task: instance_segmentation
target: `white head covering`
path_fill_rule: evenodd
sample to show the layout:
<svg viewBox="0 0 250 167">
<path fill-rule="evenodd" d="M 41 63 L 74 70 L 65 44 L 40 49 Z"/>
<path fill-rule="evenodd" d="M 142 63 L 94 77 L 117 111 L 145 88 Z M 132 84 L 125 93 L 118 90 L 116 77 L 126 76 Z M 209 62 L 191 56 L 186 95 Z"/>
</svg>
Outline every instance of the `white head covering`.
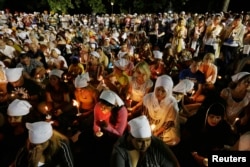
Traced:
<svg viewBox="0 0 250 167">
<path fill-rule="evenodd" d="M 61 51 L 57 48 L 56 48 L 51 49 L 56 51 L 55 52 L 59 55 L 61 55 Z"/>
<path fill-rule="evenodd" d="M 88 86 L 88 82 L 90 81 L 89 74 L 87 71 L 86 73 L 79 75 L 75 78 L 74 83 L 75 88 L 80 88 Z"/>
<path fill-rule="evenodd" d="M 182 94 L 186 95 L 186 93 L 192 90 L 194 85 L 194 84 L 191 80 L 187 79 L 185 79 L 181 80 L 173 89 L 173 92 L 184 93 Z"/>
<path fill-rule="evenodd" d="M 10 82 L 14 82 L 20 79 L 20 78 L 22 74 L 23 68 L 8 68 L 4 71 L 6 72 L 7 81 Z"/>
<path fill-rule="evenodd" d="M 125 70 L 126 69 L 128 64 L 129 64 L 129 61 L 126 59 L 122 58 L 114 62 L 114 66 L 115 66 L 121 70 Z"/>
<path fill-rule="evenodd" d="M 163 55 L 163 53 L 157 50 L 154 50 L 153 53 L 155 59 L 162 59 Z"/>
<path fill-rule="evenodd" d="M 120 97 L 114 92 L 110 90 L 103 90 L 103 91 L 100 96 L 100 99 L 102 99 L 108 102 L 113 105 L 117 106 L 121 106 L 125 104 L 124 103 Z"/>
<path fill-rule="evenodd" d="M 154 89 L 154 92 L 152 92 L 144 96 L 143 101 L 143 105 L 146 107 L 149 114 L 153 119 L 159 120 L 163 120 L 162 117 L 168 113 L 164 111 L 170 110 L 168 109 L 170 108 L 168 107 L 173 106 L 174 110 L 178 111 L 179 109 L 177 104 L 177 100 L 174 98 L 172 94 L 173 82 L 171 77 L 167 75 L 162 75 L 157 78 Z M 155 94 L 156 92 L 156 88 L 162 86 L 166 92 L 166 97 L 159 102 Z M 166 121 L 165 118 L 164 121 Z M 156 111 L 158 112 L 155 112 Z"/>
<path fill-rule="evenodd" d="M 40 122 L 30 123 L 26 123 L 26 126 L 29 131 L 29 139 L 31 143 L 36 144 L 40 144 L 45 142 L 51 138 L 53 134 L 53 130 L 52 126 L 49 122 L 41 121 Z"/>
<path fill-rule="evenodd" d="M 100 54 L 98 52 L 94 51 L 93 50 L 90 54 L 95 57 L 98 58 L 100 58 Z"/>
<path fill-rule="evenodd" d="M 168 97 L 171 95 L 172 95 L 173 83 L 173 81 L 171 77 L 167 75 L 162 75 L 158 77 L 155 84 L 154 91 L 155 93 L 156 88 L 160 86 L 164 86 L 162 87 L 164 88 L 166 92 Z"/>
<path fill-rule="evenodd" d="M 26 115 L 30 112 L 30 108 L 32 107 L 30 103 L 28 102 L 29 101 L 16 99 L 10 103 L 7 110 L 7 114 L 10 116 L 21 116 Z"/>
<path fill-rule="evenodd" d="M 49 77 L 53 75 L 57 76 L 57 77 L 61 78 L 63 73 L 65 72 L 63 71 L 58 69 L 54 69 L 50 71 L 49 76 Z"/>
<path fill-rule="evenodd" d="M 236 74 L 231 77 L 233 82 L 237 82 L 242 78 L 247 75 L 250 75 L 250 73 L 248 72 L 240 72 Z"/>
<path fill-rule="evenodd" d="M 133 137 L 138 138 L 148 138 L 152 136 L 151 128 L 148 120 L 146 116 L 144 115 L 137 117 L 129 121 L 128 124 L 130 127 L 130 132 Z"/>
</svg>

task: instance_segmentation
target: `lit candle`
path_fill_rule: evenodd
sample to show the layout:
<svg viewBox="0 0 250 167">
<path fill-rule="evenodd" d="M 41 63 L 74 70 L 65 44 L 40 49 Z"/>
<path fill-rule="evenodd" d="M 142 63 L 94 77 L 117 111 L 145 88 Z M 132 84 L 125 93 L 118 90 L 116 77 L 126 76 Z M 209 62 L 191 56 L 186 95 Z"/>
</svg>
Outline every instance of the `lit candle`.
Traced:
<svg viewBox="0 0 250 167">
<path fill-rule="evenodd" d="M 36 80 L 37 82 L 41 82 L 40 75 L 38 73 L 36 76 Z"/>
<path fill-rule="evenodd" d="M 103 136 L 103 131 L 102 133 L 101 129 L 100 127 L 96 133 L 96 136 L 99 137 Z"/>
<path fill-rule="evenodd" d="M 79 110 L 79 102 L 75 100 L 73 100 L 73 106 L 76 106 L 77 108 L 77 116 L 80 116 L 81 114 Z"/>
<path fill-rule="evenodd" d="M 15 95 L 15 93 L 11 93 L 11 97 L 14 97 Z"/>
<path fill-rule="evenodd" d="M 47 69 L 46 72 L 48 74 L 52 71 L 49 69 Z"/>
<path fill-rule="evenodd" d="M 150 126 L 152 131 L 155 129 L 156 125 L 155 124 L 151 124 L 151 126 Z"/>
<path fill-rule="evenodd" d="M 64 82 L 67 83 L 68 82 L 67 75 L 64 75 L 63 78 L 64 78 Z"/>
<path fill-rule="evenodd" d="M 48 106 L 46 106 L 44 107 L 47 115 L 46 116 L 46 120 L 50 120 L 52 117 L 48 112 Z"/>
</svg>

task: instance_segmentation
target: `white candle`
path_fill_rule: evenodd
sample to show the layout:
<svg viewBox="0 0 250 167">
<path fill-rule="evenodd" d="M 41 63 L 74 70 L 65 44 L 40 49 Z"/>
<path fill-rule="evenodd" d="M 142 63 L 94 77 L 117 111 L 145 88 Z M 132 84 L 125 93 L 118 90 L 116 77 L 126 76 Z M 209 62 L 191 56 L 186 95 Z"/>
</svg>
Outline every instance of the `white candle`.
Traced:
<svg viewBox="0 0 250 167">
<path fill-rule="evenodd" d="M 100 127 L 96 133 L 96 136 L 99 137 L 103 136 L 103 131 L 102 133 Z"/>
</svg>

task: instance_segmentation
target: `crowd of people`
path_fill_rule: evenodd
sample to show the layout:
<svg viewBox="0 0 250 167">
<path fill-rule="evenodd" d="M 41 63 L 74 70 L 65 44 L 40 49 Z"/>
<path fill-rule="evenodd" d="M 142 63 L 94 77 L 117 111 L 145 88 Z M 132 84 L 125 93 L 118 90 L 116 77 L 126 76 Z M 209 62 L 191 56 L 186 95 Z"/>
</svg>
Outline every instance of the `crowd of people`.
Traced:
<svg viewBox="0 0 250 167">
<path fill-rule="evenodd" d="M 7 10 L 0 13 L 0 166 L 30 167 L 51 166 L 71 167 L 76 166 L 134 167 L 139 166 L 147 167 L 160 166 L 202 167 L 207 166 L 207 159 L 211 151 L 222 150 L 230 151 L 249 150 L 250 112 L 250 63 L 249 59 L 250 45 L 250 14 L 246 12 L 242 13 L 227 12 L 198 14 L 181 12 L 150 14 L 114 14 L 108 15 L 82 14 L 74 15 L 60 14 L 46 11 L 30 13 L 19 12 L 11 13 Z"/>
</svg>

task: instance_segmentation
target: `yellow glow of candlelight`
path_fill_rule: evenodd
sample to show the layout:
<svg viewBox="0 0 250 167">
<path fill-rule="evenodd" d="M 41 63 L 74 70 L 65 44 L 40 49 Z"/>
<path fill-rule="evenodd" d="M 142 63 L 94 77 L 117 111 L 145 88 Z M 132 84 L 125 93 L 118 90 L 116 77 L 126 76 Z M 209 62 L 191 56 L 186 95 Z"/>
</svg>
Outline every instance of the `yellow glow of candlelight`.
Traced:
<svg viewBox="0 0 250 167">
<path fill-rule="evenodd" d="M 152 131 L 155 129 L 156 125 L 155 124 L 151 124 L 151 126 L 150 126 Z"/>
<path fill-rule="evenodd" d="M 48 69 L 47 68 L 46 73 L 50 73 L 51 71 L 52 70 Z"/>
<path fill-rule="evenodd" d="M 78 109 L 79 105 L 79 102 L 75 100 L 73 100 L 73 106 L 76 106 Z"/>
</svg>

